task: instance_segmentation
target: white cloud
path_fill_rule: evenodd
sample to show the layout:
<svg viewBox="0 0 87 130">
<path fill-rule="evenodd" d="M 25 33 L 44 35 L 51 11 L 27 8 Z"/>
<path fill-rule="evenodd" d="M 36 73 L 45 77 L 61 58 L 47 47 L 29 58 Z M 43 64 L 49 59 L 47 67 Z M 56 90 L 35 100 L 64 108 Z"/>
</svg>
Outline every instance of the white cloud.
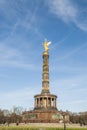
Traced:
<svg viewBox="0 0 87 130">
<path fill-rule="evenodd" d="M 16 49 L 10 48 L 12 47 L 7 47 L 6 45 L 0 44 L 0 59 L 1 61 L 5 60 L 9 59 L 7 60 L 15 58 L 18 57 L 16 58 L 20 57 L 19 51 Z"/>
<path fill-rule="evenodd" d="M 71 21 L 76 18 L 77 14 L 77 10 L 71 5 L 70 1 L 66 0 L 67 1 L 61 0 L 56 0 L 52 1 L 49 1 L 50 5 L 50 9 L 52 13 L 56 14 L 58 17 L 62 19 L 66 22 L 70 21 L 71 19 Z"/>
<path fill-rule="evenodd" d="M 58 18 L 62 19 L 63 21 L 67 23 L 72 22 L 73 23 L 79 28 L 85 31 L 87 31 L 87 11 L 85 10 L 80 10 L 79 5 L 78 7 L 75 3 L 74 4 L 72 0 L 52 0 L 54 1 L 49 0 L 48 3 L 49 11 L 50 9 L 51 13 L 55 14 Z"/>
<path fill-rule="evenodd" d="M 6 91 L 3 92 L 2 90 L 0 93 L 0 96 L 3 98 L 0 98 L 0 107 L 4 108 L 2 107 L 3 105 L 5 109 L 6 108 L 11 108 L 14 104 L 15 106 L 20 105 L 27 108 L 32 107 L 30 106 L 34 107 L 34 104 L 33 105 L 32 102 L 33 100 L 33 104 L 34 102 L 34 94 L 38 92 L 37 91 L 35 88 L 34 90 L 30 87 L 31 88 L 27 87 L 23 87 L 25 88 L 21 88 L 21 91 L 20 89 L 16 89 L 13 91 L 8 91 L 10 92 Z"/>
<path fill-rule="evenodd" d="M 86 85 L 87 87 L 87 81 L 86 83 L 87 76 L 83 74 L 84 75 L 81 75 L 69 77 L 66 76 L 65 78 L 53 80 L 51 84 L 51 88 L 52 90 L 51 92 L 56 94 L 58 97 L 57 101 L 58 109 L 68 110 L 77 112 L 81 111 L 85 111 L 87 108 L 87 97 L 86 95 L 87 89 Z"/>
<path fill-rule="evenodd" d="M 9 1 L 3 0 L 3 1 L 1 0 L 0 3 L 0 15 L 1 17 L 0 26 L 1 24 L 0 28 L 1 30 L 0 31 L 4 32 L 2 31 L 5 30 L 5 33 L 3 34 L 2 35 L 3 38 L 5 35 L 10 38 L 12 35 L 13 37 L 14 32 L 15 34 L 17 33 L 18 36 L 20 34 L 16 32 L 20 30 L 19 29 L 21 29 L 21 31 L 24 31 L 21 33 L 24 33 L 25 30 L 25 34 L 28 30 L 28 34 L 30 30 L 30 35 L 35 34 L 40 37 L 43 37 L 43 34 L 42 36 L 39 30 L 39 25 L 41 24 L 38 24 L 40 20 L 39 19 L 39 15 L 38 17 L 37 12 L 39 8 L 39 3 L 37 0 L 35 3 L 31 2 L 27 1 L 20 1 L 22 0 L 16 1 L 11 1 L 7 0 Z M 6 31 L 6 30 L 8 30 L 7 34 Z M 31 5 L 32 7 L 32 8 L 30 7 Z M 34 10 L 33 7 L 33 5 L 34 6 Z M 28 4 L 28 8 L 27 6 Z M 34 5 L 35 4 L 35 7 Z"/>
<path fill-rule="evenodd" d="M 58 90 L 61 95 L 63 93 L 64 96 L 64 92 L 65 90 L 65 95 L 69 96 L 66 94 L 68 93 L 72 93 L 73 94 L 77 93 L 78 96 L 80 92 L 81 93 L 85 94 L 87 90 L 87 86 L 86 88 L 87 84 L 86 79 L 87 79 L 87 75 L 86 74 L 82 74 L 81 72 L 81 74 L 69 76 L 66 76 L 64 79 L 63 77 L 61 78 L 58 77 L 58 78 L 51 80 L 51 89 L 56 93 L 58 93 Z"/>
<path fill-rule="evenodd" d="M 0 62 L 1 60 L 0 64 L 5 63 L 3 62 L 7 62 L 10 61 L 8 62 L 12 61 L 16 61 L 21 59 L 22 55 L 19 51 L 19 50 L 16 49 L 6 45 L 3 43 L 1 43 L 0 46 Z"/>
<path fill-rule="evenodd" d="M 5 67 L 14 67 L 26 69 L 31 70 L 36 70 L 34 71 L 40 70 L 41 67 L 38 66 L 40 65 L 36 66 L 35 64 L 28 62 L 30 61 L 30 57 L 29 60 L 26 61 L 25 58 L 26 60 L 25 56 L 26 55 L 22 53 L 24 52 L 20 52 L 22 51 L 17 49 L 18 48 L 13 48 L 3 44 L 4 45 L 0 44 L 0 66 Z"/>
<path fill-rule="evenodd" d="M 87 42 L 86 42 L 84 43 L 83 43 L 77 48 L 71 51 L 62 57 L 59 57 L 61 58 L 57 60 L 62 60 L 67 58 L 75 54 L 80 51 L 87 46 Z"/>
</svg>

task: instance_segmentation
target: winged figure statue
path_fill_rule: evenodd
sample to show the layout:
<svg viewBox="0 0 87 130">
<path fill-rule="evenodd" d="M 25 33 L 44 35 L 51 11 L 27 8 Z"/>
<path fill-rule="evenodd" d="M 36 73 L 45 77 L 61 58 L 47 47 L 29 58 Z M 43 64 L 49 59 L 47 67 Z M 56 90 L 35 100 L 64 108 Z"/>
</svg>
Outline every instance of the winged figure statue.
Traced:
<svg viewBox="0 0 87 130">
<path fill-rule="evenodd" d="M 51 41 L 47 42 L 46 40 L 44 43 L 44 48 L 46 52 L 49 50 L 49 46 L 51 43 Z"/>
</svg>

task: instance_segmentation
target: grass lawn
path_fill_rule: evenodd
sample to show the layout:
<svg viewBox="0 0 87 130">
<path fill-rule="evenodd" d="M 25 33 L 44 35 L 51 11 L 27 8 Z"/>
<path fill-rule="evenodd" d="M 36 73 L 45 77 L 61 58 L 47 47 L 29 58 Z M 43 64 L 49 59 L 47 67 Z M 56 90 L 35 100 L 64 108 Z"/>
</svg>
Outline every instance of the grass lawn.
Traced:
<svg viewBox="0 0 87 130">
<path fill-rule="evenodd" d="M 57 128 L 53 127 L 55 128 L 49 127 L 35 127 L 31 126 L 33 127 L 27 126 L 0 126 L 0 130 L 63 130 L 63 128 L 59 128 L 55 127 Z M 83 127 L 79 128 L 66 128 L 66 130 L 87 130 L 87 128 L 81 128 Z"/>
</svg>

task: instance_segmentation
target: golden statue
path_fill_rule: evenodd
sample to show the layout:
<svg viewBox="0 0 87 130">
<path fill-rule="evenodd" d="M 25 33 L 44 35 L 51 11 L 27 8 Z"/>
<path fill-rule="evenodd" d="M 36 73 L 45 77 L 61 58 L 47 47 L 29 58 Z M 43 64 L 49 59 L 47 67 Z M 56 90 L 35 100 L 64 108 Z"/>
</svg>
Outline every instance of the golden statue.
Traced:
<svg viewBox="0 0 87 130">
<path fill-rule="evenodd" d="M 48 43 L 45 39 L 44 44 L 45 53 L 46 52 L 48 52 L 49 48 L 47 47 L 51 44 L 50 40 Z"/>
</svg>

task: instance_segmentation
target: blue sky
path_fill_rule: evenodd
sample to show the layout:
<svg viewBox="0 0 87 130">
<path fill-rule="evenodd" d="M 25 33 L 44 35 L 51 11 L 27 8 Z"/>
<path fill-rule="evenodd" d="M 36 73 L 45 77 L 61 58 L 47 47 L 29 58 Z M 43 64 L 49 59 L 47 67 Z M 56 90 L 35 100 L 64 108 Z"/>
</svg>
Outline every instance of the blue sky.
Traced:
<svg viewBox="0 0 87 130">
<path fill-rule="evenodd" d="M 68 110 L 74 112 L 87 111 L 87 0 L 31 0 L 0 0 L 0 109 L 10 109 L 14 106 L 21 106 L 28 109 L 34 107 L 34 95 L 41 93 L 42 83 L 42 54 L 44 50 L 43 46 L 43 42 L 45 38 L 46 38 L 53 43 L 50 46 L 50 57 L 49 61 L 50 69 L 50 92 L 58 96 L 57 103 L 57 108 L 64 111 Z"/>
</svg>

